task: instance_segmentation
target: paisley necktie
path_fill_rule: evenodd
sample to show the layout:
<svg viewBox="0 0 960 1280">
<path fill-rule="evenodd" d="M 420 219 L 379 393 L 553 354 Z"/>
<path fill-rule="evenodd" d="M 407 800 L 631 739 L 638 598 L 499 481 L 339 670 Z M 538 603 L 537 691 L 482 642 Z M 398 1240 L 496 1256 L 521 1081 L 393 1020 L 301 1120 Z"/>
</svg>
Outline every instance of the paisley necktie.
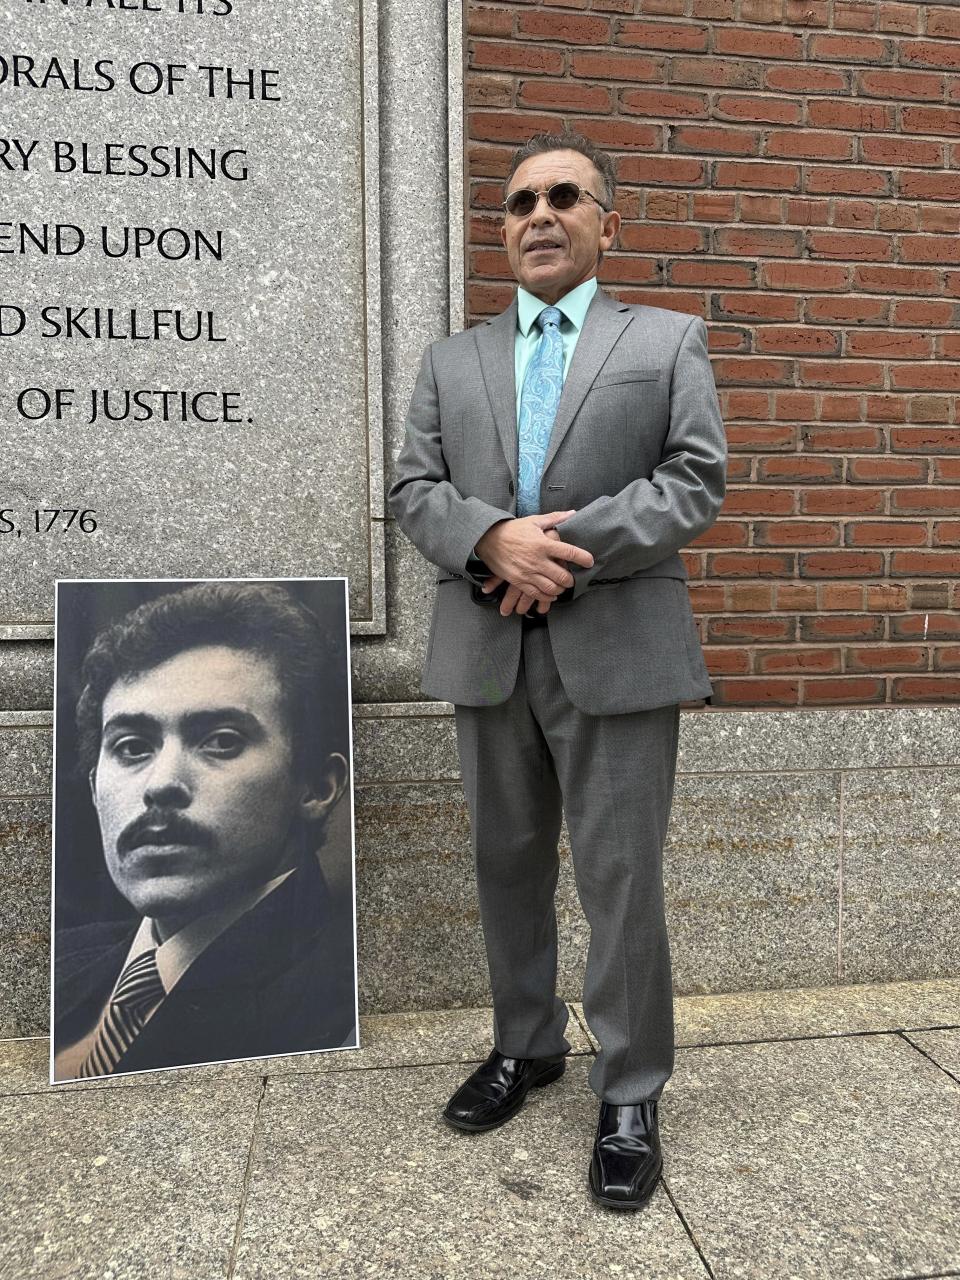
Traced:
<svg viewBox="0 0 960 1280">
<path fill-rule="evenodd" d="M 540 512 L 539 494 L 545 456 L 562 391 L 564 358 L 562 340 L 559 327 L 563 315 L 557 307 L 548 306 L 541 311 L 536 321 L 542 335 L 526 371 L 521 392 L 518 427 L 518 487 L 517 516 L 526 516 Z"/>
</svg>

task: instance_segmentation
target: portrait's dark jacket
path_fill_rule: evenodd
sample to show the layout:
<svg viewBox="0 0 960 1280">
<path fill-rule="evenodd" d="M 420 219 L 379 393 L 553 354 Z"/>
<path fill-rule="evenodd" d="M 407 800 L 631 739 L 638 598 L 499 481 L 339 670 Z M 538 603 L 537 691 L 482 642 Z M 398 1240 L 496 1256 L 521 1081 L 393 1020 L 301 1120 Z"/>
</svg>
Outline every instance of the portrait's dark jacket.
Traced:
<svg viewBox="0 0 960 1280">
<path fill-rule="evenodd" d="M 334 901 L 315 858 L 311 855 L 280 885 L 220 935 L 197 957 L 154 1013 L 115 1069 L 121 1072 L 337 1047 L 355 1035 L 353 919 L 349 905 Z M 56 1053 L 74 1043 L 96 1024 L 124 963 L 140 921 L 91 924 L 57 933 L 54 1000 Z"/>
</svg>

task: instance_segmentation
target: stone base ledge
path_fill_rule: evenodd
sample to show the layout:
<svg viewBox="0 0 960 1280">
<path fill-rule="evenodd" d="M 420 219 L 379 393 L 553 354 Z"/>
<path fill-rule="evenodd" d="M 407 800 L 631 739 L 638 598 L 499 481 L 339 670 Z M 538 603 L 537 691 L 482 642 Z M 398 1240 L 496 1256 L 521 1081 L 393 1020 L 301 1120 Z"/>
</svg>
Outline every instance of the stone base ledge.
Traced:
<svg viewBox="0 0 960 1280">
<path fill-rule="evenodd" d="M 682 711 L 678 774 L 664 857 L 664 880 L 675 988 L 678 996 L 884 981 L 940 979 L 960 975 L 960 887 L 955 870 L 960 840 L 960 708 L 950 707 Z M 485 1005 L 489 1000 L 485 954 L 478 916 L 469 823 L 460 775 L 451 705 L 425 701 L 357 705 L 354 716 L 356 866 L 361 1010 L 370 1013 Z M 0 712 L 0 1035 L 40 1034 L 47 1026 L 48 1000 L 52 716 L 48 710 Z M 589 932 L 576 895 L 568 833 L 561 834 L 557 906 L 560 942 L 559 992 L 568 1000 L 580 999 Z"/>
</svg>

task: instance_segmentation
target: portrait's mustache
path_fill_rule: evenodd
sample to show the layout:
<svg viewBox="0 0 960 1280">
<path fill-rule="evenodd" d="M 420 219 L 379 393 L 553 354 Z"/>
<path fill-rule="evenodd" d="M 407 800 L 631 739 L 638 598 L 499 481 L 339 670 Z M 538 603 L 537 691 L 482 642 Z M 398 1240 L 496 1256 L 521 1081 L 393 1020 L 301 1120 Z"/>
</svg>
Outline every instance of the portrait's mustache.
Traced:
<svg viewBox="0 0 960 1280">
<path fill-rule="evenodd" d="M 212 836 L 207 830 L 175 810 L 151 809 L 139 815 L 120 833 L 116 843 L 117 852 L 121 854 L 128 852 L 141 845 L 188 844 L 208 848 L 213 846 Z"/>
</svg>

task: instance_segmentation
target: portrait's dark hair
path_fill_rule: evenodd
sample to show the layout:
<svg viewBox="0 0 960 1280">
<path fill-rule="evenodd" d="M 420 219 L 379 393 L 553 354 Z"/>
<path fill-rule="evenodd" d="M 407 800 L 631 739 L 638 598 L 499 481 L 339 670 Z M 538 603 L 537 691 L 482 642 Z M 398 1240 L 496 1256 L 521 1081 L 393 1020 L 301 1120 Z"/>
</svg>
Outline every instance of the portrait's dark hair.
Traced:
<svg viewBox="0 0 960 1280">
<path fill-rule="evenodd" d="M 214 581 L 198 583 L 146 602 L 97 635 L 83 661 L 76 712 L 79 761 L 84 774 L 95 766 L 100 752 L 103 702 L 118 680 L 137 677 L 185 650 L 208 645 L 223 645 L 252 653 L 272 664 L 281 688 L 282 707 L 291 735 L 294 767 L 300 777 L 316 782 L 331 750 L 347 754 L 348 744 L 338 741 L 336 710 L 344 692 L 334 643 L 313 613 L 279 585 L 270 583 Z M 321 843 L 325 821 L 311 828 L 315 848 Z"/>
<path fill-rule="evenodd" d="M 586 157 L 593 165 L 599 174 L 601 182 L 600 194 L 606 211 L 612 210 L 614 206 L 616 183 L 616 175 L 613 162 L 608 154 L 598 148 L 581 134 L 571 131 L 559 134 L 539 133 L 534 135 L 514 152 L 503 186 L 504 199 L 508 194 L 510 181 L 519 166 L 531 157 L 559 150 L 572 150 Z"/>
</svg>

